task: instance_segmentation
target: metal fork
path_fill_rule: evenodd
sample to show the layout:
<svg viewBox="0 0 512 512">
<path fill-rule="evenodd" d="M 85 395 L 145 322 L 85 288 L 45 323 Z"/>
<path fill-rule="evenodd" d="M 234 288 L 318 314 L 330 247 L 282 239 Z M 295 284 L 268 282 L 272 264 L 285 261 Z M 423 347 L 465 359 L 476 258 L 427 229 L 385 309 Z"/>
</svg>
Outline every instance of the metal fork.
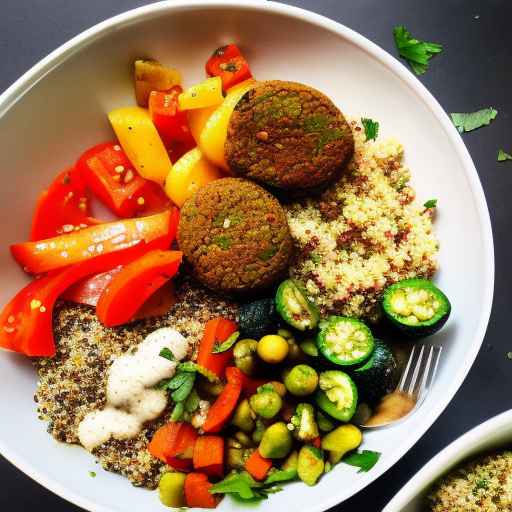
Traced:
<svg viewBox="0 0 512 512">
<path fill-rule="evenodd" d="M 414 406 L 406 415 L 398 419 L 393 420 L 375 425 L 365 425 L 366 419 L 361 426 L 368 429 L 373 429 L 388 426 L 404 419 L 409 416 L 422 405 L 433 383 L 437 370 L 442 350 L 442 346 L 414 345 L 409 357 L 408 362 L 397 386 L 394 392 L 402 394 L 414 401 Z"/>
</svg>

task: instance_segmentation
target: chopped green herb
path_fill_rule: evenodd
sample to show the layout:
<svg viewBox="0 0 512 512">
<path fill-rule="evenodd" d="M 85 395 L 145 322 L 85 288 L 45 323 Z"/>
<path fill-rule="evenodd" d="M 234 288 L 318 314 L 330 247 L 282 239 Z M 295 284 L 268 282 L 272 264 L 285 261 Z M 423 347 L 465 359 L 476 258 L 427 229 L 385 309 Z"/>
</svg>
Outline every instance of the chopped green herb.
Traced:
<svg viewBox="0 0 512 512">
<path fill-rule="evenodd" d="M 511 155 L 503 150 L 501 149 L 498 150 L 497 161 L 501 161 L 512 160 L 512 155 Z"/>
<path fill-rule="evenodd" d="M 496 118 L 498 111 L 491 107 L 468 113 L 452 113 L 450 114 L 452 121 L 460 133 L 471 131 L 490 124 L 490 122 Z"/>
<path fill-rule="evenodd" d="M 212 351 L 213 354 L 217 353 L 221 353 L 225 352 L 231 348 L 235 344 L 241 334 L 238 330 L 231 335 L 223 342 L 219 343 L 216 343 Z"/>
<path fill-rule="evenodd" d="M 175 402 L 181 402 L 186 400 L 192 390 L 195 380 L 195 373 L 183 373 L 186 377 L 180 387 L 175 390 L 171 395 L 172 400 Z"/>
<path fill-rule="evenodd" d="M 184 405 L 186 412 L 191 413 L 195 412 L 198 408 L 199 406 L 200 398 L 198 394 L 195 390 L 196 389 L 192 389 L 192 390 L 187 398 L 184 403 Z"/>
<path fill-rule="evenodd" d="M 229 475 L 223 480 L 210 487 L 209 492 L 213 494 L 234 494 L 244 500 L 266 499 L 266 496 L 258 490 L 263 486 L 258 483 L 246 472 L 234 472 Z"/>
<path fill-rule="evenodd" d="M 427 209 L 436 208 L 437 204 L 437 199 L 431 199 L 427 201 L 426 201 L 423 206 Z"/>
<path fill-rule="evenodd" d="M 258 258 L 262 260 L 263 261 L 267 261 L 271 259 L 277 252 L 277 247 L 273 246 L 270 246 L 272 247 L 266 249 L 258 254 Z"/>
<path fill-rule="evenodd" d="M 213 243 L 221 248 L 221 249 L 226 250 L 230 248 L 231 244 L 231 240 L 229 237 L 222 235 L 218 235 L 220 236 L 216 236 L 213 240 Z"/>
<path fill-rule="evenodd" d="M 316 154 L 319 154 L 327 144 L 340 139 L 343 137 L 344 133 L 341 129 L 336 128 L 334 129 L 327 129 L 321 132 L 318 139 L 316 150 L 315 149 Z"/>
<path fill-rule="evenodd" d="M 373 120 L 369 118 L 361 118 L 361 121 L 363 125 L 365 131 L 366 141 L 372 140 L 376 140 L 379 130 L 379 122 Z"/>
<path fill-rule="evenodd" d="M 477 495 L 479 490 L 488 490 L 489 486 L 489 483 L 487 479 L 483 478 L 481 478 L 476 482 L 475 486 L 472 491 L 473 495 Z"/>
<path fill-rule="evenodd" d="M 314 264 L 319 264 L 321 261 L 321 256 L 315 253 L 311 253 L 309 257 Z"/>
<path fill-rule="evenodd" d="M 286 470 L 272 470 L 267 478 L 264 482 L 265 485 L 275 483 L 295 480 L 298 474 L 296 469 L 288 469 Z"/>
<path fill-rule="evenodd" d="M 177 422 L 175 421 L 180 421 L 183 417 L 185 411 L 185 407 L 183 402 L 177 402 L 171 414 L 170 419 L 172 421 Z"/>
<path fill-rule="evenodd" d="M 359 472 L 367 472 L 377 463 L 379 459 L 381 454 L 378 452 L 368 450 L 364 450 L 361 452 L 355 452 L 342 459 L 342 462 L 359 468 Z"/>
<path fill-rule="evenodd" d="M 305 119 L 303 127 L 305 132 L 308 133 L 319 132 L 323 130 L 328 127 L 330 120 L 328 116 L 321 114 L 316 114 L 310 116 Z"/>
<path fill-rule="evenodd" d="M 198 373 L 209 380 L 211 382 L 218 382 L 218 377 L 214 373 L 207 369 L 191 361 L 178 364 L 178 368 L 180 371 L 192 373 Z"/>
<path fill-rule="evenodd" d="M 434 55 L 443 51 L 443 48 L 441 44 L 417 40 L 410 33 L 402 24 L 393 29 L 394 40 L 400 56 L 405 59 L 417 75 L 421 75 L 428 69 L 429 61 Z"/>
<path fill-rule="evenodd" d="M 89 471 L 89 476 L 93 478 L 95 478 L 97 476 L 96 472 L 92 471 Z"/>
<path fill-rule="evenodd" d="M 179 372 L 170 379 L 163 380 L 159 385 L 159 389 L 175 390 L 181 387 L 189 378 L 189 373 Z"/>
<path fill-rule="evenodd" d="M 165 347 L 160 351 L 159 355 L 169 360 L 169 361 L 176 362 L 177 360 L 176 358 L 170 349 L 166 347 Z"/>
</svg>

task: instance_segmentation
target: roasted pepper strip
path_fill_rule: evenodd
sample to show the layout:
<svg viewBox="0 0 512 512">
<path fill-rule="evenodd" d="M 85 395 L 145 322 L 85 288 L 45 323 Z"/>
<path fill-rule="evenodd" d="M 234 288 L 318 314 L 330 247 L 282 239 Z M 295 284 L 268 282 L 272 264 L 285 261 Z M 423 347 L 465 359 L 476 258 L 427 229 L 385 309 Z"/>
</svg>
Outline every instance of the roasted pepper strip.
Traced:
<svg viewBox="0 0 512 512">
<path fill-rule="evenodd" d="M 140 176 L 128 159 L 120 145 L 115 142 L 110 142 L 97 145 L 86 151 L 79 159 L 76 166 L 92 191 L 114 214 L 124 218 L 143 214 L 149 211 L 161 211 L 169 207 L 169 201 L 161 187 L 157 184 Z"/>
<path fill-rule="evenodd" d="M 182 253 L 178 251 L 172 251 L 154 250 L 146 254 L 137 260 L 126 265 L 114 276 L 101 295 L 96 308 L 96 312 L 99 319 L 105 326 L 111 327 L 124 324 L 132 320 L 136 313 L 145 301 L 157 290 L 172 278 L 176 273 L 181 263 Z"/>
<path fill-rule="evenodd" d="M 206 324 L 204 334 L 199 346 L 197 363 L 201 366 L 216 374 L 219 378 L 223 378 L 226 368 L 233 356 L 232 348 L 222 353 L 212 353 L 216 344 L 224 341 L 237 330 L 237 325 L 233 321 L 221 318 L 209 320 Z"/>
<path fill-rule="evenodd" d="M 152 249 L 167 249 L 174 239 L 178 223 L 179 213 L 175 208 L 150 216 L 101 224 L 72 233 L 36 242 L 28 242 L 11 245 L 11 254 L 26 272 L 38 274 L 57 269 L 89 259 L 100 254 L 118 251 L 134 245 L 142 240 L 151 245 Z"/>
<path fill-rule="evenodd" d="M 90 216 L 89 203 L 89 198 L 86 191 L 85 183 L 79 171 L 75 168 L 71 168 L 58 175 L 47 190 L 43 191 L 38 200 L 32 222 L 30 240 L 35 241 L 73 232 L 91 225 L 96 225 L 100 222 Z"/>
<path fill-rule="evenodd" d="M 223 89 L 226 90 L 235 85 L 245 80 L 252 78 L 252 74 L 246 60 L 242 55 L 238 47 L 234 44 L 230 44 L 216 49 L 205 65 L 208 76 L 219 76 L 222 81 Z"/>
<path fill-rule="evenodd" d="M 237 367 L 230 367 L 226 369 L 227 383 L 222 392 L 210 408 L 205 422 L 203 426 L 204 432 L 211 433 L 217 433 L 226 425 L 234 411 L 241 393 L 242 388 L 243 374 Z"/>
<path fill-rule="evenodd" d="M 54 304 L 58 297 L 72 284 L 90 275 L 106 271 L 120 264 L 125 264 L 138 258 L 148 250 L 148 245 L 142 242 L 134 246 L 112 253 L 103 254 L 69 267 L 59 272 L 34 280 L 17 294 L 4 308 L 0 315 L 0 347 L 22 353 L 29 356 L 38 356 L 51 357 L 55 355 L 55 345 L 53 336 L 52 315 Z"/>
</svg>

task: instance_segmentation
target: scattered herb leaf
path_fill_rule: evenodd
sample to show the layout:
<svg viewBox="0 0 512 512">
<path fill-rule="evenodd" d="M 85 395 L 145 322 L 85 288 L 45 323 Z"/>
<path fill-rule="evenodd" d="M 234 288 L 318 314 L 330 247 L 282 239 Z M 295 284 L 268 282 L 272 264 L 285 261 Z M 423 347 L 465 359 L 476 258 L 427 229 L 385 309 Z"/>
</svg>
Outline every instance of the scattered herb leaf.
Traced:
<svg viewBox="0 0 512 512">
<path fill-rule="evenodd" d="M 185 372 L 192 373 L 198 373 L 209 380 L 210 382 L 214 383 L 219 381 L 218 377 L 214 373 L 207 369 L 191 361 L 187 361 L 178 365 L 178 370 Z"/>
<path fill-rule="evenodd" d="M 248 473 L 242 472 L 236 473 L 236 472 L 229 475 L 223 480 L 213 485 L 209 490 L 210 493 L 215 494 L 221 493 L 224 494 L 234 494 L 245 500 L 263 499 L 267 496 L 260 492 L 261 484 L 257 483 Z"/>
<path fill-rule="evenodd" d="M 166 347 L 165 347 L 160 351 L 159 355 L 169 360 L 169 361 L 176 362 L 177 360 L 176 358 L 170 349 Z"/>
<path fill-rule="evenodd" d="M 267 261 L 271 259 L 278 251 L 277 247 L 273 246 L 271 246 L 271 247 L 264 250 L 258 254 L 258 258 L 263 261 Z"/>
<path fill-rule="evenodd" d="M 418 40 L 412 37 L 410 33 L 402 24 L 393 29 L 394 40 L 400 56 L 405 59 L 417 75 L 421 75 L 428 69 L 429 61 L 434 55 L 443 51 L 443 48 L 441 44 Z"/>
<path fill-rule="evenodd" d="M 195 412 L 198 408 L 199 406 L 200 398 L 198 394 L 195 390 L 196 389 L 192 389 L 192 390 L 187 398 L 184 403 L 184 405 L 186 412 L 191 413 Z"/>
<path fill-rule="evenodd" d="M 363 125 L 365 131 L 366 141 L 372 140 L 376 140 L 379 130 L 379 122 L 377 122 L 369 118 L 361 118 L 361 121 Z"/>
<path fill-rule="evenodd" d="M 489 108 L 482 109 L 475 112 L 467 113 L 452 113 L 450 114 L 452 121 L 460 133 L 471 131 L 490 124 L 490 122 L 496 118 L 498 111 L 490 106 Z"/>
<path fill-rule="evenodd" d="M 512 155 L 509 155 L 511 154 L 505 152 L 502 148 L 498 150 L 497 161 L 501 161 L 512 160 Z"/>
<path fill-rule="evenodd" d="M 213 239 L 213 243 L 222 249 L 225 250 L 229 249 L 231 246 L 231 241 L 229 237 L 221 235 L 220 235 L 218 236 L 217 236 Z"/>
<path fill-rule="evenodd" d="M 315 264 L 319 264 L 321 261 L 321 256 L 315 253 L 311 253 L 310 256 L 310 260 Z"/>
<path fill-rule="evenodd" d="M 175 390 L 171 395 L 172 400 L 175 402 L 181 402 L 186 400 L 192 390 L 195 380 L 195 373 L 185 373 L 182 375 L 186 376 L 186 377 L 180 387 Z"/>
<path fill-rule="evenodd" d="M 296 469 L 288 469 L 286 470 L 278 470 L 271 472 L 267 478 L 264 482 L 265 485 L 280 482 L 291 481 L 296 479 L 298 475 Z"/>
<path fill-rule="evenodd" d="M 480 478 L 476 483 L 472 491 L 472 495 L 477 495 L 479 490 L 488 490 L 489 488 L 489 483 L 487 479 L 483 478 Z"/>
<path fill-rule="evenodd" d="M 185 409 L 184 404 L 183 402 L 177 402 L 170 417 L 170 420 L 175 422 L 176 421 L 180 421 L 183 417 Z"/>
<path fill-rule="evenodd" d="M 355 452 L 349 455 L 341 461 L 345 463 L 359 468 L 359 472 L 367 472 L 377 463 L 379 459 L 381 454 L 378 452 L 368 450 L 364 450 L 361 452 Z"/>
<path fill-rule="evenodd" d="M 240 331 L 236 331 L 228 337 L 225 341 L 220 343 L 216 343 L 212 351 L 213 354 L 226 352 L 228 350 L 235 344 L 238 339 L 240 335 Z"/>
<path fill-rule="evenodd" d="M 426 201 L 423 206 L 427 209 L 436 208 L 437 204 L 437 199 L 431 199 L 427 201 Z"/>
<path fill-rule="evenodd" d="M 97 476 L 96 472 L 92 471 L 89 471 L 89 476 L 93 478 Z"/>
</svg>

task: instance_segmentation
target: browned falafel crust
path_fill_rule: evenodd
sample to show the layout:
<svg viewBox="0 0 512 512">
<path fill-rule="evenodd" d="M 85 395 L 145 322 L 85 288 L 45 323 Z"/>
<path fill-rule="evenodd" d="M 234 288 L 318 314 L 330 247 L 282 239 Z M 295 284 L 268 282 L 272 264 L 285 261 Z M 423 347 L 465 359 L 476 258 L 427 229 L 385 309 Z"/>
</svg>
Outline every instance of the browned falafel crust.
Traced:
<svg viewBox="0 0 512 512">
<path fill-rule="evenodd" d="M 353 154 L 354 142 L 352 132 L 342 113 L 326 95 L 308 86 L 294 82 L 273 80 L 265 82 L 246 93 L 238 103 L 230 119 L 225 149 L 226 160 L 233 173 L 263 184 L 287 190 L 309 190 L 323 187 L 336 177 Z"/>
<path fill-rule="evenodd" d="M 293 245 L 285 213 L 278 201 L 269 193 L 256 184 L 240 178 L 224 178 L 212 182 L 202 188 L 183 205 L 178 231 L 178 240 L 180 248 L 191 265 L 193 275 L 206 286 L 214 290 L 229 294 L 244 294 L 269 287 L 286 272 L 293 249 Z"/>
</svg>

